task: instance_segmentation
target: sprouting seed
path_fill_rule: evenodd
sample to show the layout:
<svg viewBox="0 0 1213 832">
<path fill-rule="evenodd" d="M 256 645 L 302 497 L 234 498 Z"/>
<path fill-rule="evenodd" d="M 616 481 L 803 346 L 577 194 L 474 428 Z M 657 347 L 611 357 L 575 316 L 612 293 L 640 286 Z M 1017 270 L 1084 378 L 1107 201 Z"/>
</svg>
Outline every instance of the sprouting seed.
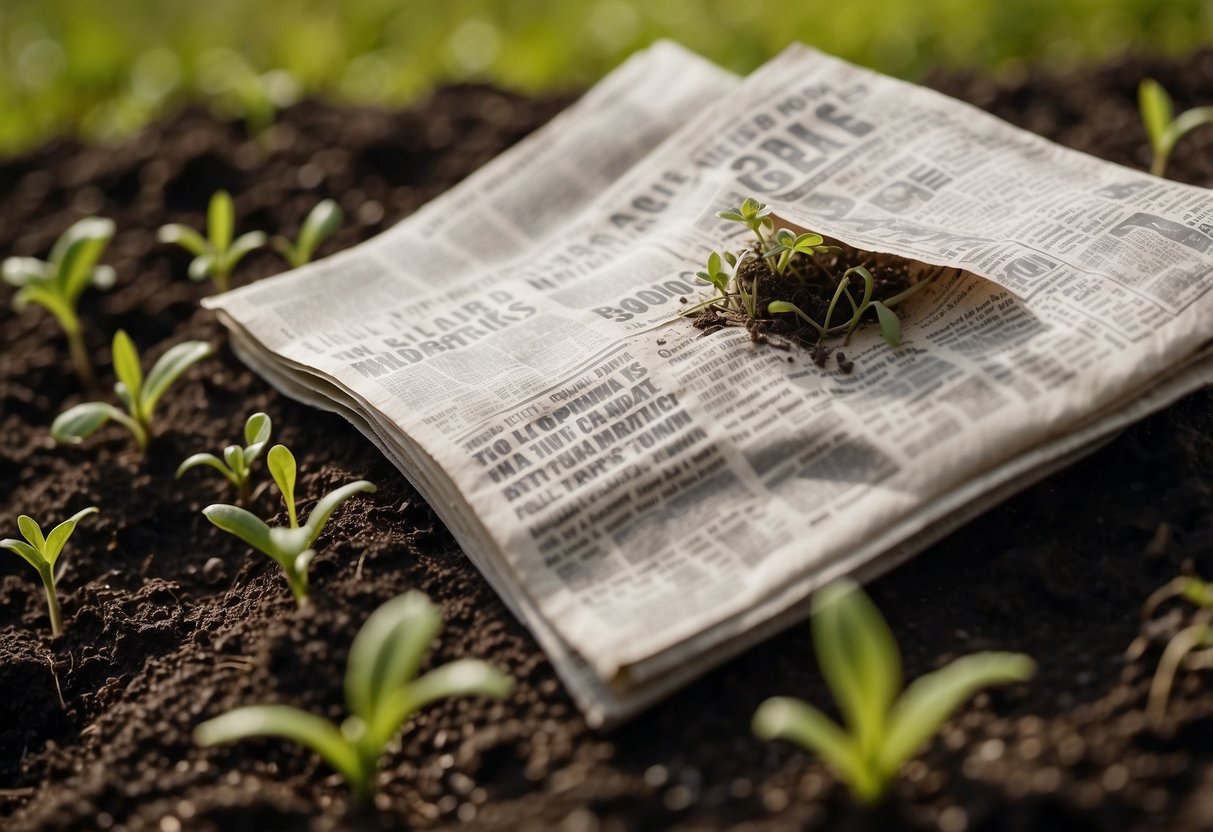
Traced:
<svg viewBox="0 0 1213 832">
<path fill-rule="evenodd" d="M 246 422 L 244 430 L 245 446 L 233 444 L 224 449 L 222 459 L 210 453 L 197 453 L 184 460 L 177 469 L 176 476 L 180 477 L 188 470 L 201 466 L 209 466 L 217 470 L 236 487 L 239 501 L 247 502 L 251 492 L 250 483 L 251 466 L 259 457 L 271 434 L 271 421 L 269 415 L 257 411 Z"/>
<path fill-rule="evenodd" d="M 1145 713 L 1151 724 L 1157 726 L 1163 722 L 1174 680 L 1181 666 L 1196 668 L 1213 666 L 1213 585 L 1195 576 L 1181 576 L 1171 581 L 1151 594 L 1143 608 L 1142 617 L 1147 620 L 1161 604 L 1172 598 L 1183 598 L 1197 607 L 1192 623 L 1182 629 L 1170 639 L 1163 653 L 1151 684 Z"/>
<path fill-rule="evenodd" d="M 303 604 L 308 592 L 309 565 L 315 554 L 313 547 L 334 511 L 357 492 L 372 493 L 377 489 L 370 481 L 359 480 L 340 487 L 319 500 L 303 526 L 299 526 L 295 498 L 297 466 L 293 455 L 284 445 L 274 445 L 267 455 L 267 466 L 286 504 L 289 520 L 288 527 L 271 527 L 247 510 L 233 505 L 215 504 L 204 509 L 203 513 L 212 524 L 273 559 L 283 569 L 290 591 L 298 604 Z"/>
<path fill-rule="evenodd" d="M 204 747 L 257 737 L 271 736 L 291 740 L 310 748 L 346 780 L 358 801 L 367 801 L 373 795 L 376 774 L 387 747 L 413 713 L 432 702 L 448 697 L 484 695 L 504 699 L 513 688 L 510 678 L 482 660 L 461 659 L 416 676 L 428 647 L 440 632 L 443 623 L 438 608 L 424 594 L 412 590 L 384 604 L 371 614 L 351 645 L 344 681 L 345 697 L 349 716 L 338 726 L 324 718 L 288 705 L 259 705 L 239 708 L 198 725 L 194 733 L 195 741 Z"/>
<path fill-rule="evenodd" d="M 213 354 L 213 349 L 207 342 L 189 341 L 174 345 L 154 363 L 145 378 L 143 374 L 140 357 L 132 341 L 125 331 L 120 330 L 115 334 L 112 344 L 112 360 L 116 377 L 115 392 L 125 407 L 125 412 L 105 402 L 87 402 L 74 406 L 61 414 L 52 422 L 51 432 L 54 439 L 60 443 L 77 444 L 94 433 L 107 422 L 114 421 L 129 429 L 140 449 L 146 449 L 152 430 L 152 421 L 155 408 L 163 394 L 193 364 Z"/>
<path fill-rule="evenodd" d="M 72 360 L 77 374 L 83 384 L 90 389 L 95 388 L 95 379 L 77 311 L 79 297 L 89 285 L 102 289 L 113 287 L 116 272 L 110 267 L 96 264 L 114 234 L 115 227 L 111 219 L 88 217 L 73 224 L 59 238 L 46 261 L 30 257 L 9 257 L 0 266 L 4 281 L 17 288 L 12 303 L 15 310 L 19 312 L 31 303 L 42 306 L 56 318 L 67 339 Z"/>
<path fill-rule="evenodd" d="M 763 230 L 773 230 L 773 220 L 770 215 L 772 210 L 765 204 L 752 197 L 747 196 L 737 209 L 730 209 L 718 212 L 716 216 L 722 219 L 742 224 L 755 234 L 760 246 L 764 246 L 768 242 Z"/>
<path fill-rule="evenodd" d="M 342 210 L 334 200 L 326 199 L 317 204 L 308 215 L 301 226 L 297 241 L 293 243 L 284 236 L 273 237 L 272 245 L 294 269 L 309 263 L 319 244 L 340 227 L 344 219 Z"/>
<path fill-rule="evenodd" d="M 811 624 L 815 653 L 822 673 L 842 713 L 845 725 L 841 727 L 818 709 L 796 698 L 776 697 L 764 701 L 753 717 L 753 732 L 764 740 L 787 739 L 816 752 L 834 768 L 859 802 L 875 803 L 883 796 L 903 763 L 915 755 L 955 710 L 976 692 L 988 686 L 1025 681 L 1035 674 L 1035 662 L 1020 653 L 984 652 L 962 657 L 936 671 L 921 676 L 903 690 L 900 650 L 882 615 L 865 593 L 852 581 L 840 580 L 819 591 L 813 600 Z"/>
<path fill-rule="evenodd" d="M 97 507 L 88 507 L 76 513 L 58 525 L 44 536 L 38 523 L 25 514 L 18 517 L 18 528 L 25 541 L 9 538 L 0 541 L 0 548 L 8 549 L 24 559 L 37 570 L 44 586 L 53 635 L 58 635 L 63 631 L 59 601 L 57 596 L 55 566 L 67 542 L 81 519 L 98 511 Z"/>
<path fill-rule="evenodd" d="M 1175 117 L 1173 102 L 1170 96 L 1156 80 L 1147 78 L 1140 83 L 1138 93 L 1139 112 L 1151 146 L 1152 156 L 1150 171 L 1153 175 L 1163 177 L 1170 156 L 1179 140 L 1192 130 L 1203 125 L 1213 123 L 1213 106 L 1194 107 Z"/>
<path fill-rule="evenodd" d="M 210 278 L 218 292 L 226 292 L 230 286 L 230 277 L 237 264 L 249 253 L 265 244 L 267 235 L 258 231 L 248 232 L 233 239 L 235 222 L 233 200 L 226 191 L 220 190 L 213 194 L 208 206 L 207 238 L 189 226 L 178 224 L 163 225 L 157 235 L 161 242 L 178 245 L 194 255 L 188 271 L 190 279 L 199 282 Z"/>
</svg>

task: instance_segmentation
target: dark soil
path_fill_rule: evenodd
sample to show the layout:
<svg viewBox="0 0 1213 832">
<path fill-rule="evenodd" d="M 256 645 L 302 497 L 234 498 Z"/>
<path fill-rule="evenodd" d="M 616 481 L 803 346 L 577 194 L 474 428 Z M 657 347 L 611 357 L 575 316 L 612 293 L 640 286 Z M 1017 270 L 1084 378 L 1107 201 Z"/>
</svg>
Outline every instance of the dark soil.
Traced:
<svg viewBox="0 0 1213 832">
<path fill-rule="evenodd" d="M 810 350 L 815 362 L 822 367 L 837 345 L 844 344 L 844 335 L 837 334 L 823 340 L 816 329 L 794 313 L 769 314 L 766 310 L 772 301 L 791 302 L 813 321 L 830 329 L 848 323 L 853 311 L 845 296 L 838 296 L 838 287 L 845 280 L 847 284 L 844 290 L 856 303 L 860 302 L 865 292 L 864 280 L 850 268 L 865 267 L 872 276 L 872 301 L 887 301 L 916 284 L 921 276 L 912 261 L 891 255 L 860 250 L 830 238 L 825 244 L 841 250 L 822 252 L 812 256 L 798 252 L 791 257 L 782 273 L 775 271 L 756 244 L 750 249 L 753 256 L 741 262 L 730 290 L 740 298 L 736 302 L 712 304 L 693 316 L 692 324 L 706 335 L 727 326 L 745 327 L 754 341 L 786 349 L 788 344 L 794 344 Z M 861 316 L 859 327 L 876 320 L 875 310 L 869 308 Z M 744 308 L 746 296 L 753 296 L 755 316 L 751 318 Z M 837 365 L 846 374 L 854 367 L 842 354 Z"/>
<path fill-rule="evenodd" d="M 1129 430 L 1098 453 L 1016 497 L 874 584 L 872 592 L 901 642 L 910 677 L 972 650 L 1024 650 L 1041 665 L 1034 683 L 980 695 L 951 720 L 927 752 L 906 767 L 891 800 L 878 811 L 859 812 L 823 763 L 788 744 L 760 744 L 748 734 L 751 713 L 770 694 L 793 694 L 828 703 L 803 625 L 770 639 L 608 736 L 589 731 L 538 649 L 400 475 L 352 427 L 280 397 L 232 357 L 219 324 L 196 304 L 207 288 L 184 280 L 188 256 L 156 244 L 154 230 L 168 220 L 200 225 L 209 192 L 222 185 L 234 192 L 241 228 L 291 233 L 316 199 L 339 199 L 351 220 L 321 253 L 352 245 L 393 223 L 550 117 L 565 102 L 524 100 L 481 88 L 458 88 L 403 114 L 308 104 L 288 111 L 264 142 L 245 141 L 241 127 L 189 110 L 119 147 L 98 150 L 64 143 L 0 166 L 0 254 L 43 254 L 71 220 L 94 211 L 116 219 L 119 231 L 107 257 L 122 277 L 115 291 L 85 297 L 90 343 L 108 371 L 108 334 L 123 326 L 154 356 L 183 338 L 208 339 L 220 353 L 192 370 L 162 403 L 160 433 L 144 461 L 116 427 L 71 450 L 52 446 L 46 426 L 79 396 L 58 334 L 40 313 L 6 317 L 0 338 L 0 534 L 12 534 L 21 511 L 53 522 L 88 504 L 101 506 L 71 540 L 61 585 L 68 630 L 53 640 L 33 572 L 18 557 L 0 557 L 0 826 L 7 830 L 274 830 L 381 827 L 566 830 L 690 829 L 1201 830 L 1213 828 L 1213 674 L 1185 672 L 1177 685 L 1166 731 L 1148 730 L 1141 713 L 1162 642 L 1185 618 L 1178 605 L 1165 610 L 1139 658 L 1125 652 L 1142 633 L 1138 612 L 1147 595 L 1192 560 L 1199 573 L 1213 575 L 1213 397 L 1204 390 Z M 335 717 L 341 715 L 341 675 L 351 638 L 371 609 L 410 587 L 439 601 L 448 625 L 431 661 L 476 655 L 504 668 L 519 682 L 516 694 L 504 704 L 466 698 L 434 705 L 413 720 L 385 764 L 377 809 L 348 814 L 344 786 L 313 755 L 287 743 L 263 740 L 203 752 L 189 741 L 197 722 L 239 704 L 286 702 Z M 175 481 L 172 470 L 187 453 L 222 448 L 258 408 L 274 417 L 275 438 L 293 447 L 302 470 L 299 493 L 308 499 L 356 477 L 378 482 L 378 493 L 353 499 L 336 515 L 313 568 L 313 605 L 297 610 L 272 564 L 206 524 L 198 509 L 231 496 L 221 480 L 200 470 Z M 1182 61 L 1127 61 L 1072 78 L 935 79 L 936 85 L 1045 135 L 1123 164 L 1144 167 L 1148 154 L 1133 102 L 1140 77 L 1156 76 L 1184 107 L 1213 101 L 1213 51 Z M 1213 130 L 1189 135 L 1171 161 L 1175 178 L 1213 186 Z M 241 265 L 237 283 L 280 270 L 273 254 L 257 253 Z M 280 511 L 268 493 L 260 494 L 261 511 Z"/>
</svg>

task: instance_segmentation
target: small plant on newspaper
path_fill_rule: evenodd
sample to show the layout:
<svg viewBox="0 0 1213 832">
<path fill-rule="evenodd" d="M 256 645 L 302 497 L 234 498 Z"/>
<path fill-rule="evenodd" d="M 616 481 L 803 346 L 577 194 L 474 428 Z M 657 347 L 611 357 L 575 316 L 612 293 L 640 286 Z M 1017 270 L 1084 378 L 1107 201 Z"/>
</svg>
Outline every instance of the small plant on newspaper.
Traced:
<svg viewBox="0 0 1213 832">
<path fill-rule="evenodd" d="M 188 270 L 190 279 L 199 282 L 210 278 L 217 292 L 226 292 L 230 286 L 230 277 L 237 264 L 249 253 L 265 244 L 267 235 L 258 231 L 249 232 L 234 238 L 235 217 L 233 200 L 227 192 L 222 190 L 214 193 L 209 202 L 206 237 L 194 229 L 180 224 L 170 224 L 161 227 L 157 235 L 161 242 L 178 245 L 194 255 Z"/>
<path fill-rule="evenodd" d="M 443 627 L 440 611 L 422 592 L 410 591 L 382 605 L 370 615 L 351 645 L 344 681 L 346 705 L 350 714 L 339 726 L 320 716 L 284 704 L 260 705 L 239 708 L 198 725 L 193 736 L 198 744 L 208 746 L 265 736 L 285 738 L 310 748 L 345 779 L 359 802 L 372 798 L 376 774 L 386 750 L 415 711 L 442 698 L 483 695 L 503 699 L 511 693 L 512 679 L 482 660 L 460 659 L 417 676 L 426 652 Z"/>
<path fill-rule="evenodd" d="M 1170 581 L 1150 595 L 1142 609 L 1142 620 L 1149 626 L 1156 623 L 1151 620 L 1161 606 L 1172 599 L 1181 599 L 1197 608 L 1186 624 L 1168 638 L 1151 684 L 1146 709 L 1146 716 L 1153 726 L 1160 726 L 1164 721 L 1174 681 L 1181 669 L 1196 670 L 1213 668 L 1213 585 L 1194 575 L 1183 575 Z M 1150 639 L 1144 636 L 1134 641 L 1128 652 L 1130 659 L 1140 658 L 1145 652 Z"/>
<path fill-rule="evenodd" d="M 306 522 L 301 527 L 298 520 L 295 496 L 297 465 L 293 455 L 284 445 L 275 445 L 267 455 L 267 467 L 285 502 L 289 525 L 285 527 L 271 527 L 247 510 L 233 505 L 219 504 L 208 506 L 202 512 L 213 525 L 234 536 L 272 559 L 283 569 L 290 591 L 298 604 L 303 604 L 308 592 L 309 565 L 315 554 L 313 547 L 333 513 L 348 499 L 358 493 L 373 493 L 376 489 L 370 481 L 359 480 L 341 487 L 320 499 L 310 513 Z"/>
<path fill-rule="evenodd" d="M 961 657 L 944 667 L 919 677 L 903 690 L 900 650 L 882 615 L 865 593 L 854 583 L 845 579 L 825 587 L 813 598 L 811 624 L 814 647 L 819 666 L 841 712 L 845 727 L 837 724 L 818 709 L 799 699 L 777 696 L 762 703 L 753 717 L 754 734 L 765 740 L 788 739 L 822 756 L 848 785 L 853 796 L 862 803 L 878 803 L 904 763 L 917 754 L 955 710 L 975 693 L 989 686 L 1026 681 L 1035 674 L 1035 662 L 1020 653 L 984 652 Z"/>
<path fill-rule="evenodd" d="M 812 349 L 815 361 L 822 366 L 834 347 L 847 345 L 856 329 L 870 321 L 875 322 L 888 345 L 895 347 L 901 343 L 901 321 L 895 309 L 925 288 L 939 272 L 920 278 L 905 259 L 864 252 L 828 243 L 820 234 L 777 226 L 768 206 L 749 196 L 736 208 L 718 212 L 717 217 L 748 228 L 747 247 L 739 251 L 711 252 L 698 278 L 714 287 L 717 293 L 685 311 L 699 328 L 709 332 L 727 326 L 744 326 L 755 340 L 771 342 L 771 335 Z M 840 368 L 847 372 L 852 365 L 840 351 L 837 356 Z"/>
<path fill-rule="evenodd" d="M 251 466 L 259 457 L 271 434 L 271 420 L 267 414 L 259 412 L 249 417 L 244 428 L 245 447 L 233 443 L 224 449 L 222 459 L 210 453 L 193 454 L 182 462 L 175 473 L 178 478 L 191 469 L 202 466 L 209 466 L 220 472 L 237 490 L 238 501 L 247 503 L 251 495 Z"/>
<path fill-rule="evenodd" d="M 1213 124 L 1213 106 L 1194 107 L 1175 116 L 1172 98 L 1157 81 L 1147 78 L 1140 83 L 1138 93 L 1139 112 L 1150 144 L 1152 154 L 1150 172 L 1157 176 L 1164 176 L 1170 156 L 1180 139 L 1192 130 L 1203 125 Z"/>
<path fill-rule="evenodd" d="M 90 286 L 108 290 L 115 282 L 115 272 L 111 267 L 96 264 L 116 230 L 112 220 L 90 216 L 73 224 L 59 238 L 45 261 L 30 257 L 7 257 L 0 266 L 0 274 L 5 282 L 17 288 L 12 301 L 13 310 L 20 312 L 30 304 L 41 306 L 54 316 L 65 334 L 76 373 L 85 387 L 91 389 L 95 387 L 95 379 L 77 311 L 77 304 L 82 293 Z"/>
<path fill-rule="evenodd" d="M 154 411 L 162 395 L 193 364 L 213 354 L 213 349 L 207 342 L 189 341 L 174 345 L 158 359 L 144 377 L 140 357 L 132 341 L 125 331 L 120 330 L 115 334 L 112 344 L 112 361 L 117 380 L 114 389 L 125 410 L 104 402 L 91 401 L 77 405 L 60 414 L 52 423 L 51 434 L 58 443 L 77 444 L 90 436 L 108 422 L 113 421 L 128 429 L 141 450 L 145 450 L 152 434 Z"/>
<path fill-rule="evenodd" d="M 44 587 L 53 635 L 59 635 L 62 630 L 60 607 L 57 595 L 55 565 L 65 546 L 81 519 L 98 511 L 97 507 L 88 507 L 76 513 L 53 528 L 49 533 L 44 535 L 39 524 L 26 514 L 18 517 L 18 528 L 24 540 L 8 538 L 0 541 L 0 547 L 9 550 L 21 557 L 37 570 Z"/>
</svg>

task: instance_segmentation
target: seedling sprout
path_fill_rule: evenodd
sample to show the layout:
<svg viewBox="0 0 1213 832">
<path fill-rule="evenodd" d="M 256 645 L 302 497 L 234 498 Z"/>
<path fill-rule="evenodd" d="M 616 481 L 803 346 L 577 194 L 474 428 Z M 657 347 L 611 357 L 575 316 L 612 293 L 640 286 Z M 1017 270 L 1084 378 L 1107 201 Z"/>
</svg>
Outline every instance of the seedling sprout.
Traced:
<svg viewBox="0 0 1213 832">
<path fill-rule="evenodd" d="M 250 484 L 251 466 L 259 457 L 271 434 L 271 420 L 267 414 L 259 412 L 249 417 L 244 428 L 245 447 L 234 444 L 224 448 L 222 460 L 211 453 L 197 453 L 184 460 L 177 469 L 176 476 L 180 478 L 187 471 L 200 466 L 209 466 L 217 470 L 236 487 L 239 500 L 246 503 L 251 493 Z"/>
<path fill-rule="evenodd" d="M 231 196 L 225 191 L 219 190 L 211 198 L 208 209 L 207 238 L 188 226 L 177 224 L 161 226 L 158 235 L 161 242 L 178 245 L 194 255 L 188 271 L 190 279 L 199 282 L 210 278 L 218 292 L 226 292 L 230 286 L 230 276 L 239 261 L 249 253 L 265 244 L 267 235 L 258 231 L 248 232 L 234 239 L 234 207 Z"/>
<path fill-rule="evenodd" d="M 1146 711 L 1149 721 L 1156 726 L 1163 722 L 1174 680 L 1181 666 L 1192 669 L 1213 667 L 1213 585 L 1195 576 L 1181 576 L 1171 581 L 1151 594 L 1143 608 L 1143 619 L 1149 619 L 1162 603 L 1173 598 L 1180 598 L 1188 601 L 1197 607 L 1192 623 L 1182 629 L 1170 639 L 1163 653 L 1151 684 Z"/>
<path fill-rule="evenodd" d="M 114 223 L 109 219 L 90 217 L 76 222 L 60 236 L 46 261 L 30 257 L 12 257 L 4 260 L 0 267 L 4 281 L 18 289 L 11 302 L 18 313 L 31 303 L 42 306 L 57 319 L 67 339 L 75 370 L 82 383 L 89 389 L 95 388 L 95 379 L 76 308 L 81 295 L 90 285 L 102 289 L 109 289 L 115 283 L 115 272 L 111 267 L 96 264 L 114 234 Z"/>
<path fill-rule="evenodd" d="M 9 538 L 0 541 L 0 548 L 8 549 L 24 559 L 37 570 L 45 590 L 53 635 L 58 636 L 62 631 L 61 611 L 57 595 L 55 567 L 58 559 L 79 521 L 86 516 L 98 512 L 97 507 L 88 507 L 76 513 L 58 525 L 44 536 L 38 523 L 25 514 L 18 517 L 18 528 L 25 541 Z"/>
<path fill-rule="evenodd" d="M 283 570 L 290 590 L 297 603 L 302 605 L 308 593 L 308 570 L 315 553 L 312 548 L 334 511 L 351 497 L 360 492 L 373 493 L 376 489 L 370 481 L 361 480 L 342 486 L 319 500 L 303 526 L 299 526 L 295 498 L 295 489 L 297 469 L 295 458 L 284 445 L 275 445 L 267 454 L 267 466 L 286 504 L 289 520 L 289 527 L 271 527 L 247 510 L 233 505 L 215 504 L 204 509 L 203 513 L 213 525 L 238 538 L 275 561 Z"/>
<path fill-rule="evenodd" d="M 273 246 L 294 269 L 309 263 L 315 250 L 324 240 L 341 226 L 344 218 L 340 207 L 334 200 L 326 199 L 317 204 L 306 217 L 301 227 L 297 241 L 293 243 L 284 236 L 276 236 L 272 241 Z"/>
<path fill-rule="evenodd" d="M 425 652 L 442 628 L 441 612 L 424 594 L 413 590 L 384 604 L 371 614 L 351 645 L 344 682 L 346 703 L 350 715 L 338 726 L 324 718 L 287 705 L 245 706 L 200 724 L 194 732 L 195 742 L 206 747 L 255 737 L 272 736 L 295 741 L 311 749 L 344 778 L 359 801 L 367 801 L 374 792 L 375 777 L 386 748 L 414 712 L 437 700 L 450 697 L 484 695 L 503 699 L 513 690 L 510 678 L 481 660 L 463 659 L 438 667 L 417 678 Z"/>
<path fill-rule="evenodd" d="M 173 346 L 156 361 L 144 379 L 140 357 L 132 341 L 125 331 L 120 330 L 115 334 L 112 344 L 112 360 L 117 381 L 114 391 L 125 407 L 125 412 L 105 402 L 88 402 L 77 405 L 60 414 L 52 423 L 51 432 L 54 439 L 60 443 L 77 444 L 94 433 L 107 422 L 114 421 L 129 429 L 140 449 L 146 449 L 152 430 L 152 423 L 155 407 L 164 393 L 193 364 L 213 354 L 212 346 L 203 341 L 187 341 Z"/>
<path fill-rule="evenodd" d="M 1025 655 L 989 651 L 963 657 L 938 670 L 921 676 L 903 690 L 901 659 L 896 642 L 880 612 L 858 585 L 846 579 L 823 588 L 814 598 L 811 624 L 815 651 L 821 671 L 844 717 L 845 729 L 810 704 L 794 698 L 777 697 L 766 700 L 753 715 L 753 732 L 763 740 L 787 739 L 818 753 L 834 768 L 860 803 L 878 803 L 900 768 L 936 733 L 945 720 L 972 695 L 987 686 L 1025 681 L 1035 673 L 1035 663 Z"/>
<path fill-rule="evenodd" d="M 1213 106 L 1194 107 L 1175 117 L 1173 102 L 1170 96 L 1157 81 L 1147 78 L 1140 83 L 1138 93 L 1139 111 L 1151 146 L 1152 156 L 1150 171 L 1153 175 L 1163 177 L 1170 156 L 1178 142 L 1193 129 L 1213 122 Z"/>
</svg>

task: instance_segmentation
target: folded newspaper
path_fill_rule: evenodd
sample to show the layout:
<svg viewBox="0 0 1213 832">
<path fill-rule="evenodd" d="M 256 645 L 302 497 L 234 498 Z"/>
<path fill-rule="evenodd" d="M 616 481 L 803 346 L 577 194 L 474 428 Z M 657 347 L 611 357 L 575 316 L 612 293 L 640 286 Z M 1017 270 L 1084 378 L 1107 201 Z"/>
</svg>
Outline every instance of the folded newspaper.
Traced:
<svg viewBox="0 0 1213 832">
<path fill-rule="evenodd" d="M 892 567 L 994 504 L 1099 446 L 1118 430 L 1213 380 L 1213 194 L 1066 150 L 943 95 L 795 46 L 743 80 L 670 43 L 634 56 L 554 121 L 394 228 L 352 250 L 211 300 L 243 360 L 287 395 L 343 415 L 375 443 L 429 501 L 467 554 L 543 647 L 591 725 L 615 724 L 805 614 L 812 591 L 845 573 L 867 578 Z M 887 253 L 949 271 L 906 305 L 901 346 L 888 347 L 875 327 L 858 330 L 847 350 L 855 369 L 847 375 L 753 341 L 743 328 L 697 331 L 679 311 L 711 294 L 693 274 L 733 231 L 715 215 L 750 194 L 767 203 L 781 219 L 868 251 Z"/>
</svg>

